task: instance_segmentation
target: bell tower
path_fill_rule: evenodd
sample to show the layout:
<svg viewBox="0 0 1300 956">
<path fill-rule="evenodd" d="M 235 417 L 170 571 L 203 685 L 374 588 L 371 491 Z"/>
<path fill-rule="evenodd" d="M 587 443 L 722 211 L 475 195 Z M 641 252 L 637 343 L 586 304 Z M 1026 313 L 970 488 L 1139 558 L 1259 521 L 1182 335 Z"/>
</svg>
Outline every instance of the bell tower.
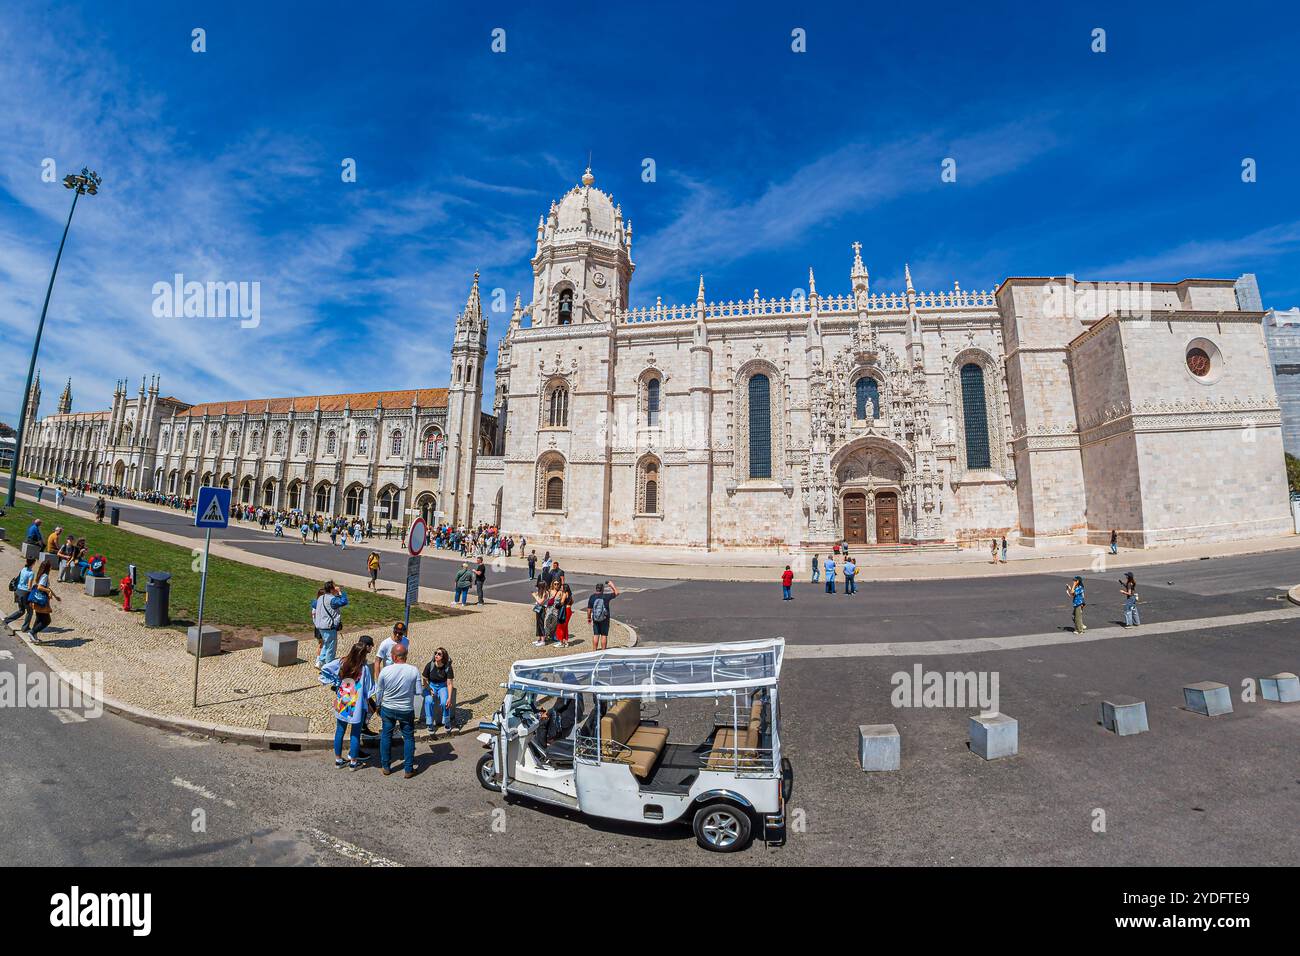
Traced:
<svg viewBox="0 0 1300 956">
<path fill-rule="evenodd" d="M 482 312 L 479 285 L 479 274 L 476 270 L 465 308 L 457 318 L 451 353 L 451 380 L 448 395 L 446 425 L 446 450 L 439 481 L 440 489 L 438 504 L 445 520 L 453 525 L 467 524 L 472 520 L 471 507 L 475 467 L 481 428 L 481 402 L 488 336 L 487 321 Z"/>
<path fill-rule="evenodd" d="M 627 307 L 631 277 L 635 267 L 631 260 L 632 227 L 609 195 L 594 186 L 594 176 L 588 166 L 579 184 L 551 205 L 547 215 L 539 219 L 532 265 L 534 274 L 533 300 L 529 310 L 534 325 L 566 325 L 608 321 L 614 313 Z"/>
</svg>

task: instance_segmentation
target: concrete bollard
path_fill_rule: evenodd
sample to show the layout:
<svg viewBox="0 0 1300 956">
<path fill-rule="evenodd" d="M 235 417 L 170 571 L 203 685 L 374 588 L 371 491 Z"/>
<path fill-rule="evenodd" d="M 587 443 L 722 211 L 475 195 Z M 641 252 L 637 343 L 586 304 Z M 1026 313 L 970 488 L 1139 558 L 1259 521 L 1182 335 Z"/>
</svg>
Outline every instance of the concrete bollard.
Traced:
<svg viewBox="0 0 1300 956">
<path fill-rule="evenodd" d="M 298 639 L 283 635 L 263 636 L 262 645 L 262 662 L 275 667 L 289 666 L 297 663 Z"/>
<path fill-rule="evenodd" d="M 48 561 L 52 568 L 57 568 L 60 562 L 60 558 L 57 552 L 40 551 L 38 559 L 38 563 Z"/>
<path fill-rule="evenodd" d="M 1300 702 L 1300 677 L 1293 673 L 1283 672 L 1267 677 L 1261 678 L 1261 692 L 1264 700 L 1279 702 Z"/>
<path fill-rule="evenodd" d="M 866 771 L 893 771 L 901 768 L 901 739 L 895 724 L 859 725 L 859 751 L 861 770 Z"/>
<path fill-rule="evenodd" d="M 7 540 L 7 529 L 0 527 L 0 541 Z"/>
<path fill-rule="evenodd" d="M 22 559 L 37 559 L 42 551 L 38 545 L 24 541 L 20 548 Z"/>
<path fill-rule="evenodd" d="M 1206 681 L 1188 685 L 1183 687 L 1186 709 L 1205 716 L 1217 716 L 1233 712 L 1230 692 L 1227 685 L 1216 682 Z"/>
<path fill-rule="evenodd" d="M 112 583 L 110 579 L 104 576 L 87 576 L 84 580 L 84 590 L 87 595 L 94 597 L 102 597 L 107 596 L 111 593 Z"/>
<path fill-rule="evenodd" d="M 1138 734 L 1149 731 L 1146 705 L 1144 701 L 1117 703 L 1104 700 L 1101 705 L 1103 726 L 1107 730 L 1122 736 Z"/>
<path fill-rule="evenodd" d="M 220 645 L 222 634 L 220 629 L 204 624 L 203 630 L 200 656 L 214 656 L 220 654 Z M 186 649 L 188 654 L 194 655 L 200 644 L 198 636 L 198 626 L 190 626 L 187 630 Z"/>
<path fill-rule="evenodd" d="M 986 713 L 969 717 L 970 750 L 986 760 L 990 760 L 1013 756 L 1018 753 L 1018 721 L 1000 713 Z"/>
</svg>

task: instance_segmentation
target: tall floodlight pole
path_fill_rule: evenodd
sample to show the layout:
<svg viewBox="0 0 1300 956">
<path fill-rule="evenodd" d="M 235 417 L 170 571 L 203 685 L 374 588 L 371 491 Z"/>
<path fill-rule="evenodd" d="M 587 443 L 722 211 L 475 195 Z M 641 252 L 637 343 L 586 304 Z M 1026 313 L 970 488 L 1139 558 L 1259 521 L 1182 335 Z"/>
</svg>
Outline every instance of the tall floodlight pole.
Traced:
<svg viewBox="0 0 1300 956">
<path fill-rule="evenodd" d="M 30 396 L 43 329 L 55 279 L 78 198 L 82 194 L 96 195 L 102 179 L 97 173 L 84 167 L 80 173 L 67 175 L 64 180 L 65 187 L 74 190 L 74 196 L 49 282 L 36 333 L 23 394 L 20 416 L 17 425 L 14 457 L 8 484 L 6 507 L 14 506 L 16 498 L 16 483 L 21 457 Z"/>
</svg>

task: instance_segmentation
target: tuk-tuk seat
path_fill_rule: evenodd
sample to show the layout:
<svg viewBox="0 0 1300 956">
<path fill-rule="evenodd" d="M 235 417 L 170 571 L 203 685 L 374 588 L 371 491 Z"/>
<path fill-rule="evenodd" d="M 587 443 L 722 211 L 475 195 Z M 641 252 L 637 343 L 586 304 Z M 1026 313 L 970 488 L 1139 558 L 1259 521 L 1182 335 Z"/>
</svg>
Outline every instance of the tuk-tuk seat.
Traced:
<svg viewBox="0 0 1300 956">
<path fill-rule="evenodd" d="M 711 748 L 706 761 L 706 767 L 710 769 L 722 769 L 739 764 L 742 768 L 758 762 L 757 750 L 761 742 L 761 721 L 763 702 L 757 699 L 752 703 L 748 724 L 742 729 L 724 726 L 716 728 Z"/>
<path fill-rule="evenodd" d="M 666 745 L 669 734 L 668 729 L 640 722 L 640 702 L 626 698 L 613 704 L 601 719 L 600 732 L 602 740 L 603 760 L 629 764 L 634 775 L 641 779 L 647 779 Z"/>
</svg>

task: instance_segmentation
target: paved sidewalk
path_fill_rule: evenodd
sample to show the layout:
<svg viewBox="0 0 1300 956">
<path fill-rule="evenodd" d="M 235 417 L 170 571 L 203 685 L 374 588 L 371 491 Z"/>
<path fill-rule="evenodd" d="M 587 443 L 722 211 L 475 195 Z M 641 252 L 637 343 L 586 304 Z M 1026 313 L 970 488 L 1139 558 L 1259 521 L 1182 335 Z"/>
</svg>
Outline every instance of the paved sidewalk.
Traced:
<svg viewBox="0 0 1300 956">
<path fill-rule="evenodd" d="M 199 708 L 192 707 L 193 657 L 187 653 L 182 630 L 145 628 L 141 612 L 126 612 L 109 599 L 88 597 L 80 585 L 56 583 L 53 622 L 32 648 L 53 670 L 102 673 L 104 695 L 126 716 L 156 724 L 196 723 L 198 732 L 259 741 L 272 714 L 308 718 L 308 733 L 322 737 L 297 742 L 316 747 L 333 738 L 332 692 L 319 683 L 311 663 L 317 651 L 309 625 L 304 628 L 296 665 L 278 668 L 262 663 L 260 645 L 201 659 Z M 555 648 L 533 648 L 534 622 L 530 605 L 490 600 L 481 608 L 473 606 L 464 614 L 411 624 L 412 662 L 422 667 L 440 645 L 450 652 L 456 671 L 456 723 L 471 729 L 479 718 L 490 715 L 500 701 L 500 684 L 513 660 L 561 654 Z M 388 626 L 348 627 L 345 610 L 340 653 L 364 632 L 379 641 L 389 633 Z M 17 549 L 0 545 L 0 573 L 6 581 L 22 566 Z M 578 625 L 575 643 L 564 654 L 590 650 L 590 636 Z M 616 623 L 610 644 L 621 647 L 630 642 L 632 632 Z M 300 573 L 304 570 L 288 562 L 265 559 L 266 565 Z M 244 561 L 248 556 L 238 552 L 230 556 Z M 363 586 L 358 578 L 344 587 Z"/>
</svg>

